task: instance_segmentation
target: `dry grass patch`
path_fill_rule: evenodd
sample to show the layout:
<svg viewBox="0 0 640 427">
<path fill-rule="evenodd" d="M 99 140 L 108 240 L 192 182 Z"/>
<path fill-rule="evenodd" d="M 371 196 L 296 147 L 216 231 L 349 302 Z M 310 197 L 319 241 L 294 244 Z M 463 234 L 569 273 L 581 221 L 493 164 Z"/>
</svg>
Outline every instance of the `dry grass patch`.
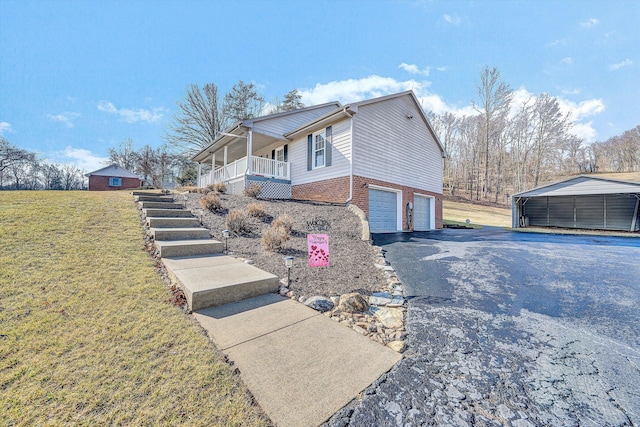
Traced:
<svg viewBox="0 0 640 427">
<path fill-rule="evenodd" d="M 168 303 L 169 293 L 157 273 L 152 259 L 146 254 L 138 214 L 130 194 L 122 192 L 0 192 L 0 367 L 0 417 L 6 425 L 57 425 L 72 424 L 95 425 L 268 425 L 248 393 L 198 326 L 192 322 L 177 308 Z"/>
<path fill-rule="evenodd" d="M 463 223 L 467 219 L 471 220 L 471 224 L 504 227 L 511 227 L 511 210 L 508 208 L 492 207 L 469 203 L 446 200 L 443 201 L 443 219 Z"/>
</svg>

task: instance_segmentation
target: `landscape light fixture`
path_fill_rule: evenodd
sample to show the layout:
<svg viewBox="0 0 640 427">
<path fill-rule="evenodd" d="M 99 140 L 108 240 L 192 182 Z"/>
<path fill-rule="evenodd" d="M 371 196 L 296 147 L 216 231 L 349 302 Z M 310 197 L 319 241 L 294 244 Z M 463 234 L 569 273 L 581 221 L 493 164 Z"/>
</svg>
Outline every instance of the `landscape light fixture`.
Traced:
<svg viewBox="0 0 640 427">
<path fill-rule="evenodd" d="M 201 208 L 197 211 L 199 212 L 200 226 L 203 226 L 203 219 L 204 213 L 204 209 Z"/>
<path fill-rule="evenodd" d="M 183 198 L 183 206 L 186 210 L 187 205 L 187 201 L 188 199 L 187 195 L 184 195 Z"/>
<path fill-rule="evenodd" d="M 284 260 L 285 265 L 287 269 L 287 286 L 291 285 L 290 284 L 290 271 L 293 265 L 294 256 L 288 256 L 283 258 Z"/>
<path fill-rule="evenodd" d="M 230 231 L 228 230 L 223 230 L 222 233 L 225 240 L 225 253 L 228 253 L 228 246 L 227 241 L 229 237 L 230 233 Z"/>
</svg>

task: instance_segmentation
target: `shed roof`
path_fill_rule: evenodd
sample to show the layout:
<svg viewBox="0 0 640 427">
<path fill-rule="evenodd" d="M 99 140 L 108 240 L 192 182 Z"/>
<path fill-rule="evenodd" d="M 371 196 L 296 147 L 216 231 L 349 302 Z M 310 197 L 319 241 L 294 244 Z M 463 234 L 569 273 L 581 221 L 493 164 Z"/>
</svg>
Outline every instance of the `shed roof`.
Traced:
<svg viewBox="0 0 640 427">
<path fill-rule="evenodd" d="M 515 197 L 532 197 L 555 196 L 589 195 L 600 194 L 631 194 L 636 193 L 640 194 L 640 182 L 625 181 L 586 175 L 580 175 L 572 178 L 543 186 L 513 195 Z"/>
<path fill-rule="evenodd" d="M 87 177 L 94 175 L 97 176 L 121 177 L 124 178 L 139 178 L 138 176 L 125 169 L 121 167 L 116 164 L 113 164 L 100 169 L 86 174 Z"/>
</svg>

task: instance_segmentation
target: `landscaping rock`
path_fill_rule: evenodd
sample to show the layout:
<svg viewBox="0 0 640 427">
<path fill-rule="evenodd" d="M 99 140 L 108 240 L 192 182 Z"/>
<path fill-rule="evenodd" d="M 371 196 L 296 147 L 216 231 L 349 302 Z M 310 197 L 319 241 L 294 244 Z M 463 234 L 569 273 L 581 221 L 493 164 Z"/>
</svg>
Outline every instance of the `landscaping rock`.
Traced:
<svg viewBox="0 0 640 427">
<path fill-rule="evenodd" d="M 398 340 L 387 343 L 387 347 L 388 347 L 395 351 L 399 353 L 403 353 L 406 348 L 406 344 L 402 341 Z"/>
<path fill-rule="evenodd" d="M 392 295 L 387 292 L 379 292 L 377 293 L 373 293 L 369 298 L 369 304 L 372 305 L 384 306 L 392 302 Z"/>
<path fill-rule="evenodd" d="M 390 303 L 387 304 L 387 307 L 400 307 L 404 305 L 404 299 L 403 297 L 398 295 L 399 296 L 394 296 Z"/>
<path fill-rule="evenodd" d="M 329 299 L 323 296 L 312 296 L 305 301 L 304 304 L 318 311 L 323 312 L 329 311 L 334 308 L 334 303 Z"/>
<path fill-rule="evenodd" d="M 341 310 L 348 313 L 355 313 L 367 311 L 369 307 L 368 303 L 362 295 L 356 292 L 341 295 L 339 300 L 338 307 Z"/>
<path fill-rule="evenodd" d="M 372 306 L 369 311 L 376 316 L 384 326 L 386 328 L 395 329 L 399 328 L 403 326 L 403 321 L 404 317 L 402 309 L 396 308 L 392 308 Z"/>
</svg>

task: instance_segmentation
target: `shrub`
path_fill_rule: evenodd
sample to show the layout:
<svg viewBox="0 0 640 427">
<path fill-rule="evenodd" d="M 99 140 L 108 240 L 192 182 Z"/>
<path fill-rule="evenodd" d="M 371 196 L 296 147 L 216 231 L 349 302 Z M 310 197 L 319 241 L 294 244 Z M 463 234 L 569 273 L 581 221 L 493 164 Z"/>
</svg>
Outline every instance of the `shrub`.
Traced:
<svg viewBox="0 0 640 427">
<path fill-rule="evenodd" d="M 250 217 L 255 217 L 260 218 L 265 216 L 264 204 L 262 203 L 249 203 L 247 206 L 247 212 Z"/>
<path fill-rule="evenodd" d="M 216 191 L 215 188 L 215 184 L 209 184 L 211 185 L 207 185 L 205 189 L 207 193 L 211 192 L 215 192 Z"/>
<path fill-rule="evenodd" d="M 204 196 L 200 199 L 200 205 L 205 209 L 211 212 L 218 212 L 222 210 L 222 204 L 220 199 L 216 194 L 211 193 Z"/>
<path fill-rule="evenodd" d="M 252 183 L 244 189 L 244 195 L 248 197 L 255 198 L 257 198 L 260 193 L 261 193 L 262 187 L 262 186 L 256 183 Z"/>
<path fill-rule="evenodd" d="M 285 214 L 278 216 L 272 223 L 272 227 L 283 227 L 290 235 L 293 229 L 293 219 L 290 215 L 286 214 Z"/>
<path fill-rule="evenodd" d="M 250 229 L 247 216 L 244 211 L 238 210 L 237 209 L 229 212 L 227 216 L 226 223 L 227 229 L 237 234 L 242 234 L 250 232 Z"/>
<path fill-rule="evenodd" d="M 217 192 L 218 193 L 226 193 L 227 189 L 226 183 L 220 182 L 219 183 L 213 184 L 213 191 Z"/>
<path fill-rule="evenodd" d="M 290 235 L 284 227 L 275 227 L 271 226 L 264 229 L 262 233 L 261 241 L 265 249 L 273 252 L 277 251 L 284 250 L 286 246 L 286 242 L 290 239 Z"/>
</svg>

